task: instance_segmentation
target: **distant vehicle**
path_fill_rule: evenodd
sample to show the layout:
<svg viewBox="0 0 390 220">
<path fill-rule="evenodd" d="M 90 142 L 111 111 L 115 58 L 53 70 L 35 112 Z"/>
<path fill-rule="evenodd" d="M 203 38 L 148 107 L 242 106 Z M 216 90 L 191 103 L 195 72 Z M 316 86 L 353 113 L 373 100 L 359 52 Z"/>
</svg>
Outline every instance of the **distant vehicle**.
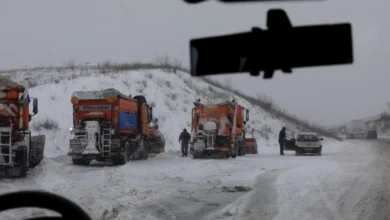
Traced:
<svg viewBox="0 0 390 220">
<path fill-rule="evenodd" d="M 317 133 L 309 132 L 302 132 L 297 136 L 295 148 L 295 154 L 296 156 L 302 154 L 310 153 L 311 154 L 316 154 L 320 156 L 322 155 L 322 142 L 323 138 L 322 137 L 321 139 Z"/>
<path fill-rule="evenodd" d="M 377 139 L 377 130 L 375 129 L 370 129 L 367 131 L 366 138 L 367 139 Z"/>
<path fill-rule="evenodd" d="M 245 138 L 245 152 L 248 154 L 258 154 L 258 148 L 256 139 L 254 137 L 253 132 L 254 134 L 254 129 L 252 129 L 252 138 Z"/>
<path fill-rule="evenodd" d="M 354 138 L 365 138 L 367 133 L 366 125 L 364 120 L 353 120 L 346 123 L 346 137 L 347 139 Z"/>
<path fill-rule="evenodd" d="M 293 134 L 287 133 L 286 134 L 286 141 L 284 146 L 284 150 L 286 150 L 295 151 L 296 140 Z"/>
</svg>

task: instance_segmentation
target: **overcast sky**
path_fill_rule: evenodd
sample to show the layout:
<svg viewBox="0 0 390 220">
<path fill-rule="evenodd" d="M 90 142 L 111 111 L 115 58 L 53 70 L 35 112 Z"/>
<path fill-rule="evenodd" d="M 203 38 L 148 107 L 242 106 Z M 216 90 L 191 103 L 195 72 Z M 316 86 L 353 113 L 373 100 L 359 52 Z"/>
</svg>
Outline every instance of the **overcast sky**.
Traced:
<svg viewBox="0 0 390 220">
<path fill-rule="evenodd" d="M 61 65 L 69 60 L 75 60 L 80 63 L 84 62 L 115 61 L 153 61 L 158 55 L 168 55 L 179 59 L 187 66 L 189 61 L 188 42 L 190 38 L 224 34 L 234 32 L 249 31 L 252 26 L 265 27 L 266 10 L 273 7 L 282 7 L 287 10 L 293 25 L 300 25 L 320 23 L 352 22 L 354 34 L 355 63 L 350 66 L 341 66 L 306 69 L 295 69 L 292 75 L 277 73 L 273 80 L 267 81 L 244 74 L 218 77 L 231 79 L 234 87 L 252 95 L 260 94 L 270 97 L 280 106 L 305 119 L 325 125 L 335 124 L 351 119 L 373 115 L 384 110 L 386 101 L 390 101 L 390 77 L 388 72 L 390 55 L 388 42 L 390 37 L 388 24 L 390 20 L 388 9 L 390 5 L 386 0 L 327 0 L 307 3 L 303 2 L 283 4 L 263 3 L 236 5 L 221 4 L 214 1 L 197 5 L 188 5 L 179 0 L 67 0 L 60 1 L 44 0 L 24 1 L 2 0 L 0 4 L 0 69 L 38 66 L 43 65 Z"/>
</svg>

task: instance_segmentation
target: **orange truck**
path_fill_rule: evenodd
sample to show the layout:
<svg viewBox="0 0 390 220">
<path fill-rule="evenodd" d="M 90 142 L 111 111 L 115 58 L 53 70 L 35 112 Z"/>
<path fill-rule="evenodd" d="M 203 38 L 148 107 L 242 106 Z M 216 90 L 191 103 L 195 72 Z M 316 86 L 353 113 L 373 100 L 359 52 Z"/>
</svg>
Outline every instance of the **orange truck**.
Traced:
<svg viewBox="0 0 390 220">
<path fill-rule="evenodd" d="M 103 161 L 110 160 L 116 165 L 122 165 L 133 159 L 140 160 L 147 160 L 150 151 L 149 134 L 149 124 L 152 119 L 152 107 L 147 104 L 145 97 L 140 95 L 132 97 L 131 94 L 127 96 L 114 89 L 108 89 L 100 91 L 74 91 L 70 100 L 73 105 L 73 127 L 71 130 L 70 148 L 68 154 L 72 159 L 74 165 L 88 165 L 92 160 Z"/>
<path fill-rule="evenodd" d="M 211 104 L 207 105 L 200 103 L 199 98 L 194 104 L 192 111 L 191 136 L 190 145 L 190 151 L 195 159 L 201 157 L 218 154 L 226 157 L 227 158 L 231 157 L 234 158 L 237 156 L 245 155 L 245 130 L 244 125 L 249 119 L 249 110 L 244 108 L 240 105 L 238 103 L 236 99 L 217 104 Z"/>
<path fill-rule="evenodd" d="M 45 139 L 45 135 L 32 136 L 29 128 L 29 124 L 33 116 L 38 113 L 38 99 L 29 96 L 28 90 L 24 87 L 4 77 L 0 77 L 0 169 L 6 176 L 13 177 L 25 177 L 29 168 L 33 168 L 39 164 L 43 158 Z M 33 115 L 30 114 L 30 101 L 33 101 Z"/>
<path fill-rule="evenodd" d="M 258 154 L 257 143 L 256 139 L 254 137 L 253 132 L 254 134 L 254 129 L 252 129 L 252 138 L 246 138 L 245 141 L 245 150 L 247 154 Z"/>
<path fill-rule="evenodd" d="M 148 140 L 150 144 L 150 148 L 151 156 L 156 155 L 156 154 L 165 152 L 165 138 L 159 129 L 159 127 L 157 123 L 159 121 L 156 119 L 155 118 L 149 126 L 149 133 Z"/>
</svg>

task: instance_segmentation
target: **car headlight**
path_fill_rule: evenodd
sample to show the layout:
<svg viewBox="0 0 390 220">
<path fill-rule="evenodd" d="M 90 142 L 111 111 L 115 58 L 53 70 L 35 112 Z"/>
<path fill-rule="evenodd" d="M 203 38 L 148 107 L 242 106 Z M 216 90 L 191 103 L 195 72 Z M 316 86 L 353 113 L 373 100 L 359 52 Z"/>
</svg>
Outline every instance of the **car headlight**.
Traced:
<svg viewBox="0 0 390 220">
<path fill-rule="evenodd" d="M 69 129 L 70 134 L 74 134 L 74 128 L 73 127 Z"/>
</svg>

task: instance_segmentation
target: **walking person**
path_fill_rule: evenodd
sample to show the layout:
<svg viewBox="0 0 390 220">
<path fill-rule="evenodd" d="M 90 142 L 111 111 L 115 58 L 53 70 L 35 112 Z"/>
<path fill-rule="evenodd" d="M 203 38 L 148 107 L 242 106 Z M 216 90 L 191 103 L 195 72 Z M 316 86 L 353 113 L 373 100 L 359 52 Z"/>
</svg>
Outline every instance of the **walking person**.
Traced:
<svg viewBox="0 0 390 220">
<path fill-rule="evenodd" d="M 279 133 L 279 137 L 278 139 L 280 147 L 280 155 L 284 155 L 284 146 L 286 139 L 286 131 L 285 133 L 286 128 L 284 126 L 281 131 Z"/>
<path fill-rule="evenodd" d="M 188 155 L 188 145 L 191 138 L 191 136 L 187 131 L 186 129 L 183 129 L 183 132 L 180 134 L 179 139 L 179 144 L 181 141 L 181 145 L 182 157 L 187 157 Z"/>
</svg>

